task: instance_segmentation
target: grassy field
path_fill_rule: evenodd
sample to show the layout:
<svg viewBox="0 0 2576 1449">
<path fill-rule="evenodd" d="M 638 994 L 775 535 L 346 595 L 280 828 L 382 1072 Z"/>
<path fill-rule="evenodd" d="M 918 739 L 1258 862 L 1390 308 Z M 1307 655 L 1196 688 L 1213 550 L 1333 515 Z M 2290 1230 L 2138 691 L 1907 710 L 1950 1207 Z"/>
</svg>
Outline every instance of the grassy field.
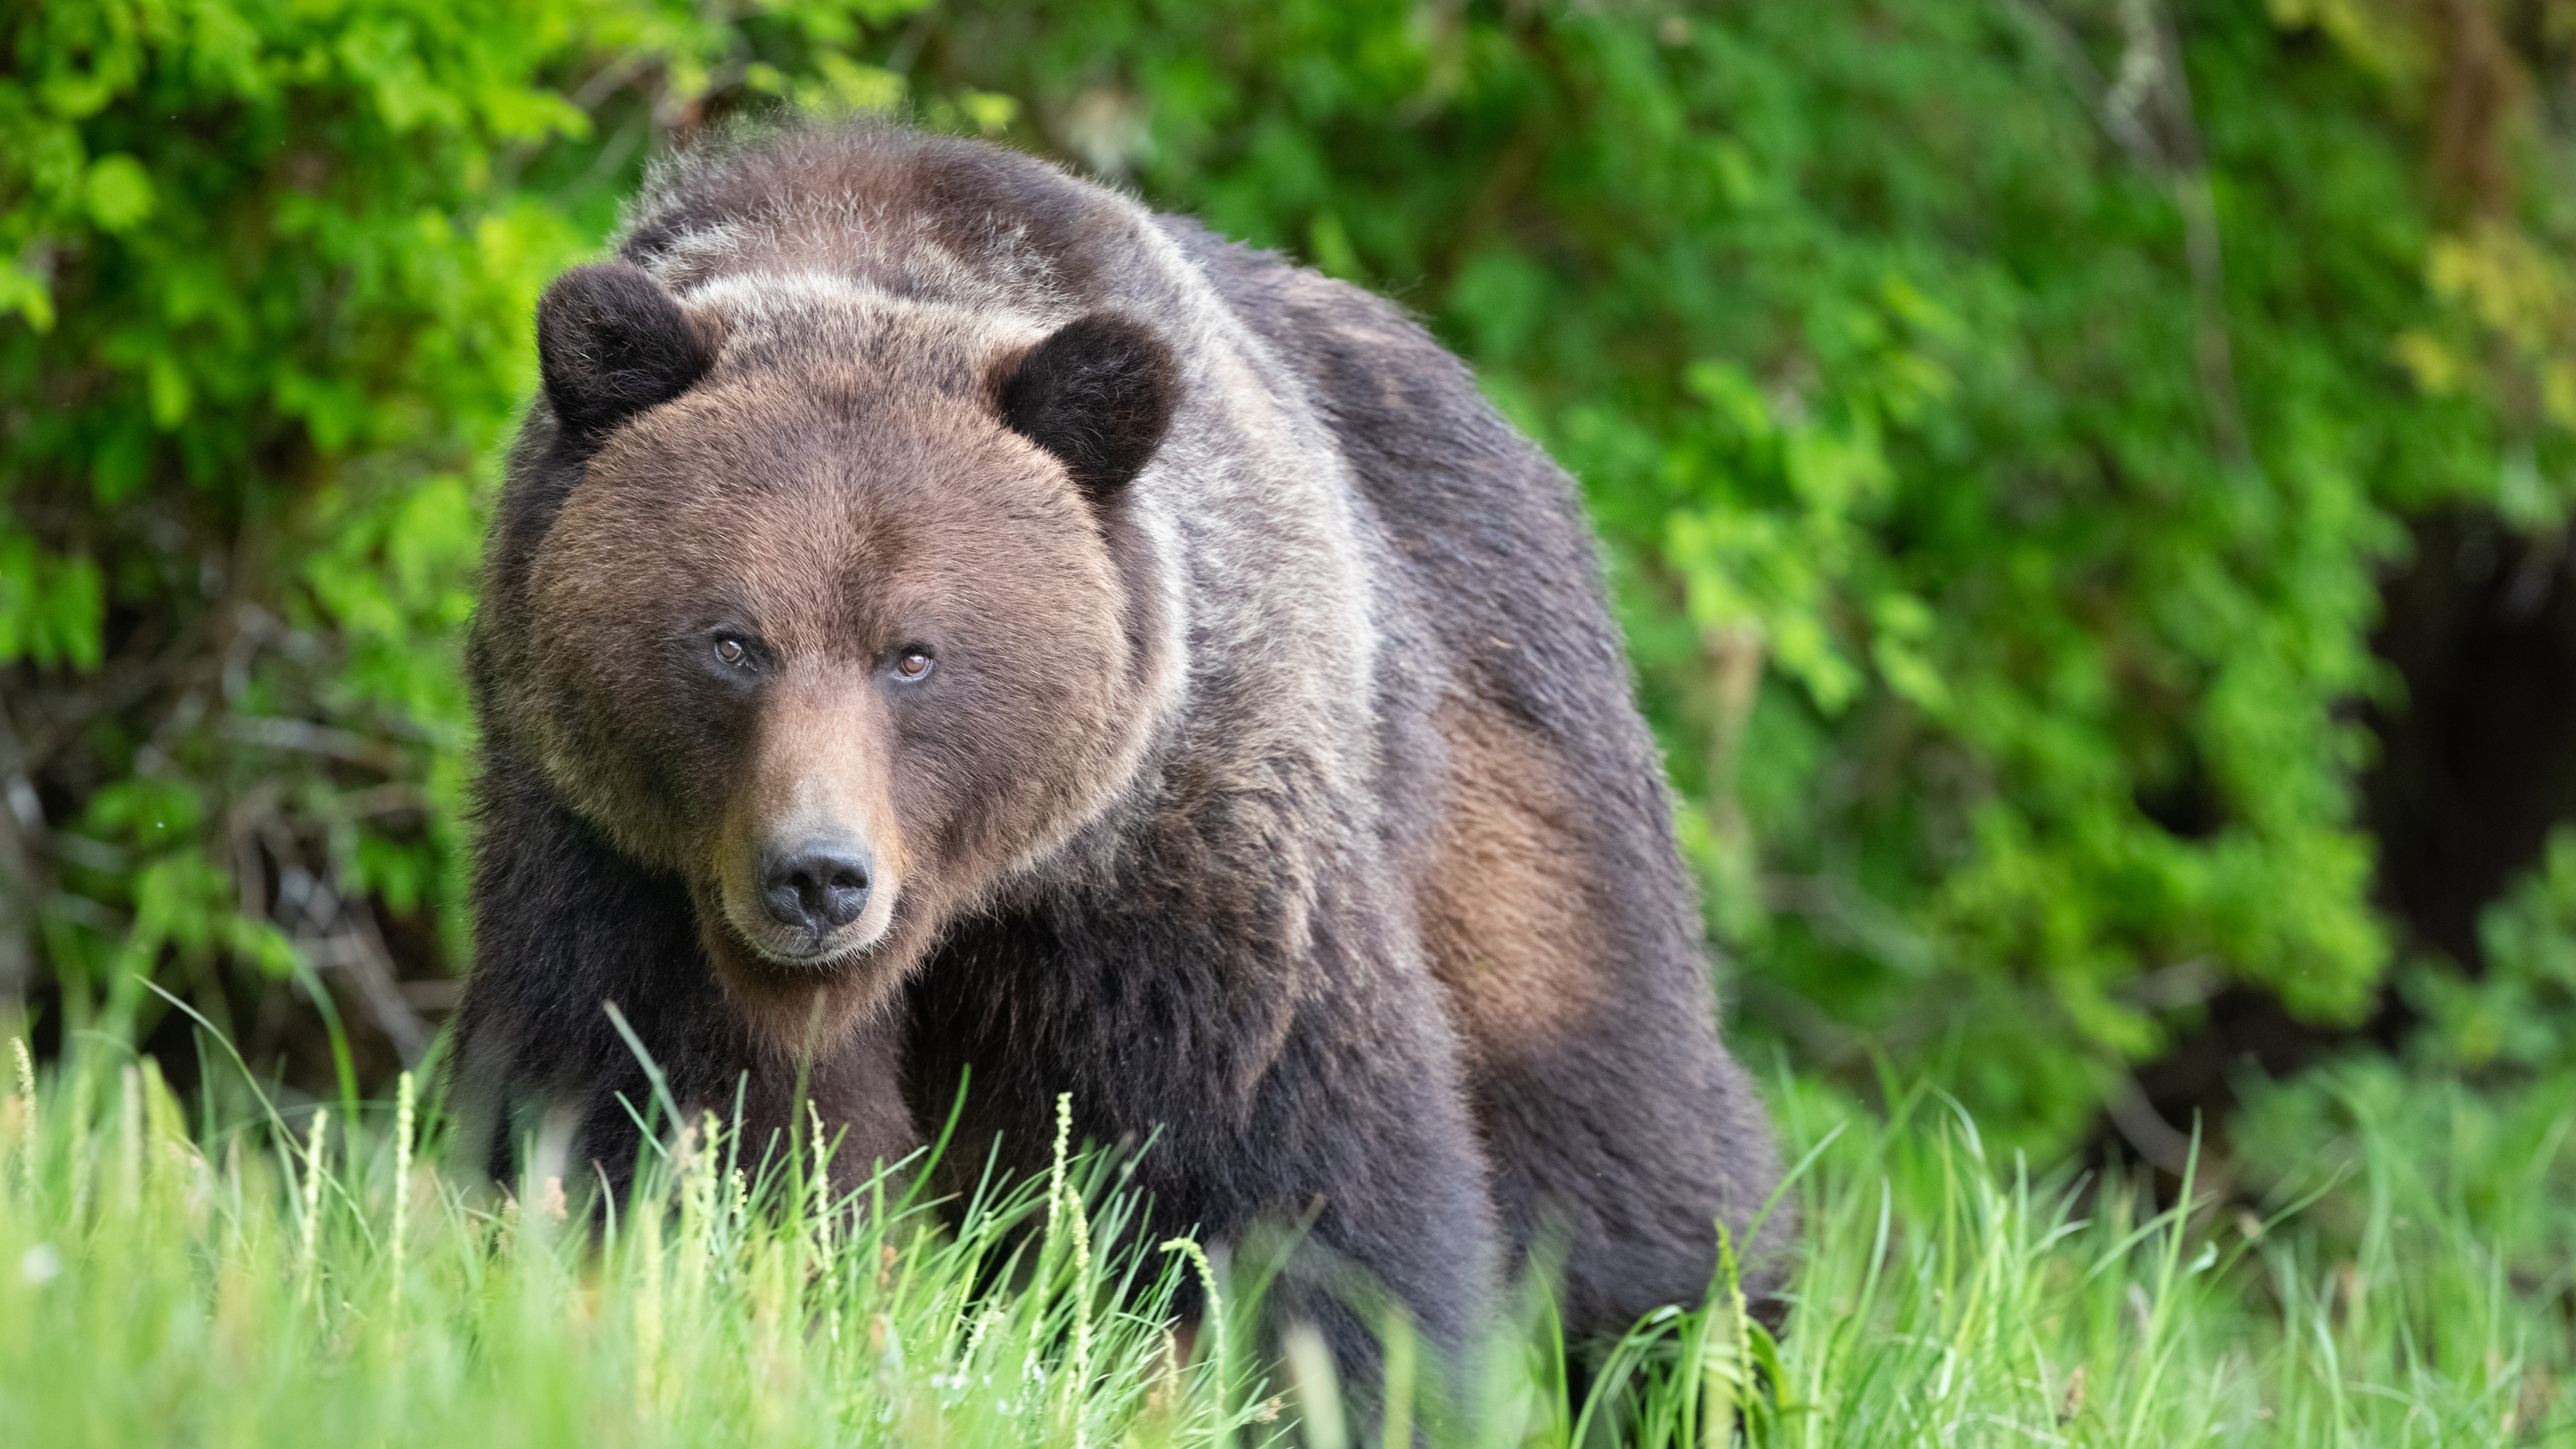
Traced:
<svg viewBox="0 0 2576 1449">
<path fill-rule="evenodd" d="M 481 1202 L 427 1165 L 431 1113 L 386 1103 L 274 1110 L 246 1089 L 183 1109 L 154 1068 L 98 1049 L 41 1078 L 12 1061 L 0 1110 L 0 1445 L 385 1445 L 1260 1444 L 1302 1418 L 1310 1443 L 1558 1444 L 2005 1445 L 2483 1445 L 2576 1441 L 2568 1395 L 2571 1211 L 2561 1200 L 2570 1094 L 2534 1094 L 2500 1111 L 2387 1077 L 2332 1080 L 2267 1119 L 2299 1145 L 2271 1191 L 2303 1197 L 2260 1217 L 2242 1193 L 2190 1214 L 2160 1213 L 2130 1184 L 2031 1171 L 1984 1148 L 1973 1125 L 1925 1092 L 1871 1113 L 1810 1085 L 1783 1083 L 1775 1105 L 1806 1167 L 1795 1189 L 1807 1228 L 1792 1317 L 1777 1343 L 1740 1315 L 1722 1283 L 1708 1307 L 1641 1325 L 1575 1404 L 1542 1305 L 1500 1323 L 1459 1403 L 1399 1334 L 1378 1409 L 1344 1414 L 1315 1343 L 1292 1341 L 1284 1366 L 1253 1362 L 1241 1291 L 1185 1351 L 1161 1309 L 1183 1277 L 1223 1272 L 1190 1246 L 1138 1240 L 1114 1175 L 1076 1153 L 1057 1178 L 990 1195 L 947 1226 L 888 1179 L 862 1215 L 822 1211 L 798 1161 L 753 1182 L 723 1134 L 684 1134 L 645 1212 L 629 1206 L 598 1239 L 573 1227 L 553 1186 Z"/>
</svg>

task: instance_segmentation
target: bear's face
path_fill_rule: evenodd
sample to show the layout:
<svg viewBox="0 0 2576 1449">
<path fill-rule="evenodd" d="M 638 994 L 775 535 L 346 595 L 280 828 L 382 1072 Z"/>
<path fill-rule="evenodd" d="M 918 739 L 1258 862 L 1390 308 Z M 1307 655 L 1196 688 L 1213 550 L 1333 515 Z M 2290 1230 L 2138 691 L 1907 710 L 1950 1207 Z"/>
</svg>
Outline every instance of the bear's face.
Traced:
<svg viewBox="0 0 2576 1449">
<path fill-rule="evenodd" d="M 736 998 L 773 1037 L 790 1042 L 883 1001 L 949 918 L 1079 827 L 1134 768 L 1153 673 L 1111 537 L 1122 488 L 1157 445 L 1170 411 L 1170 355 L 1142 329 L 1114 318 L 1078 321 L 1036 345 L 901 305 L 833 297 L 792 306 L 702 303 L 684 316 L 699 369 L 667 397 L 609 422 L 530 564 L 522 723 L 557 788 L 624 849 L 687 880 L 707 948 Z M 591 425 L 577 363 L 630 362 L 616 339 L 547 348 L 548 390 L 567 429 Z M 652 396 L 623 373 L 612 384 L 632 396 Z"/>
</svg>

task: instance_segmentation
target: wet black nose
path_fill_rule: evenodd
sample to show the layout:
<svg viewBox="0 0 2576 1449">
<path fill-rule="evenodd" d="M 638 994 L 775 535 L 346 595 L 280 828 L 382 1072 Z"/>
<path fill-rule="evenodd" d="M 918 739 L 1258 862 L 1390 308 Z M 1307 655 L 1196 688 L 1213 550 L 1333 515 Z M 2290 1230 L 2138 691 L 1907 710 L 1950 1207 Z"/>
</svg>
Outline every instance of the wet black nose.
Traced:
<svg viewBox="0 0 2576 1449">
<path fill-rule="evenodd" d="M 870 887 L 870 862 L 866 851 L 848 843 L 812 842 L 772 854 L 765 872 L 762 891 L 767 912 L 780 924 L 825 934 L 854 921 L 864 911 Z"/>
</svg>

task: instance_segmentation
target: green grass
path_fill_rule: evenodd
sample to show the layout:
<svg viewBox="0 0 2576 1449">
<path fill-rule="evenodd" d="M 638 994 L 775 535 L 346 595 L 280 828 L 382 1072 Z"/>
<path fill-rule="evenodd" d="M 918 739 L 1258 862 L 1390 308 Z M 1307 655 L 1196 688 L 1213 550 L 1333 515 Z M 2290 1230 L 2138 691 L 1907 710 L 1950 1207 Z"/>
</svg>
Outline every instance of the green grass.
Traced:
<svg viewBox="0 0 2576 1449">
<path fill-rule="evenodd" d="M 96 1048 L 0 1100 L 0 1445 L 458 1445 L 1257 1444 L 1328 1400 L 1305 1342 L 1276 1370 L 1255 1362 L 1241 1294 L 1185 1348 L 1163 1311 L 1178 1283 L 1209 1269 L 1191 1248 L 1140 1240 L 1114 1172 L 1076 1153 L 1061 1177 L 989 1194 L 946 1227 L 890 1177 L 856 1214 L 819 1210 L 801 1159 L 752 1182 L 730 1142 L 694 1134 L 656 1177 L 651 1211 L 629 1206 L 596 1238 L 557 1214 L 548 1188 L 482 1201 L 426 1165 L 391 1104 L 277 1112 L 218 1091 L 187 1113 L 153 1068 Z M 2266 1222 L 2239 1205 L 2161 1214 L 2129 1184 L 2030 1172 L 1983 1149 L 1973 1125 L 1924 1092 L 1881 1115 L 1793 1081 L 1777 1102 L 1790 1141 L 1813 1158 L 1795 1189 L 1807 1224 L 1793 1316 L 1776 1345 L 1718 1289 L 1714 1307 L 1651 1321 L 1610 1357 L 1589 1405 L 1568 1402 L 1561 1355 L 1536 1308 L 1499 1323 L 1459 1411 L 1423 1354 L 1396 1351 L 1381 1407 L 1308 1425 L 1313 1442 L 1373 1442 L 1417 1424 L 1431 1444 L 1722 1443 L 1805 1445 L 2496 1444 L 2576 1440 L 2561 1385 L 2571 1373 L 2565 1091 L 2491 1108 L 2475 1097 L 2331 1079 L 2264 1119 L 2303 1143 L 2275 1189 L 2315 1198 Z"/>
</svg>

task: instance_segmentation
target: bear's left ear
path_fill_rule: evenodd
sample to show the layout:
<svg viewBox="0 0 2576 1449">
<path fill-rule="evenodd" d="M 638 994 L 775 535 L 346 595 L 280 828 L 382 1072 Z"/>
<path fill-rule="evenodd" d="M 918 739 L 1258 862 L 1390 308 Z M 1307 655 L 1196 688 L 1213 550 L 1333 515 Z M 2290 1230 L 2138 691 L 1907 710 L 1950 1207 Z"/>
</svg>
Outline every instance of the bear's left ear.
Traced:
<svg viewBox="0 0 2576 1449">
<path fill-rule="evenodd" d="M 1171 349 L 1143 323 L 1115 313 L 1094 312 L 1069 323 L 1033 347 L 1000 382 L 997 395 L 1005 424 L 1059 459 L 1094 504 L 1107 502 L 1137 475 L 1154 454 L 1169 427 L 1179 391 L 1178 369 Z"/>
</svg>

